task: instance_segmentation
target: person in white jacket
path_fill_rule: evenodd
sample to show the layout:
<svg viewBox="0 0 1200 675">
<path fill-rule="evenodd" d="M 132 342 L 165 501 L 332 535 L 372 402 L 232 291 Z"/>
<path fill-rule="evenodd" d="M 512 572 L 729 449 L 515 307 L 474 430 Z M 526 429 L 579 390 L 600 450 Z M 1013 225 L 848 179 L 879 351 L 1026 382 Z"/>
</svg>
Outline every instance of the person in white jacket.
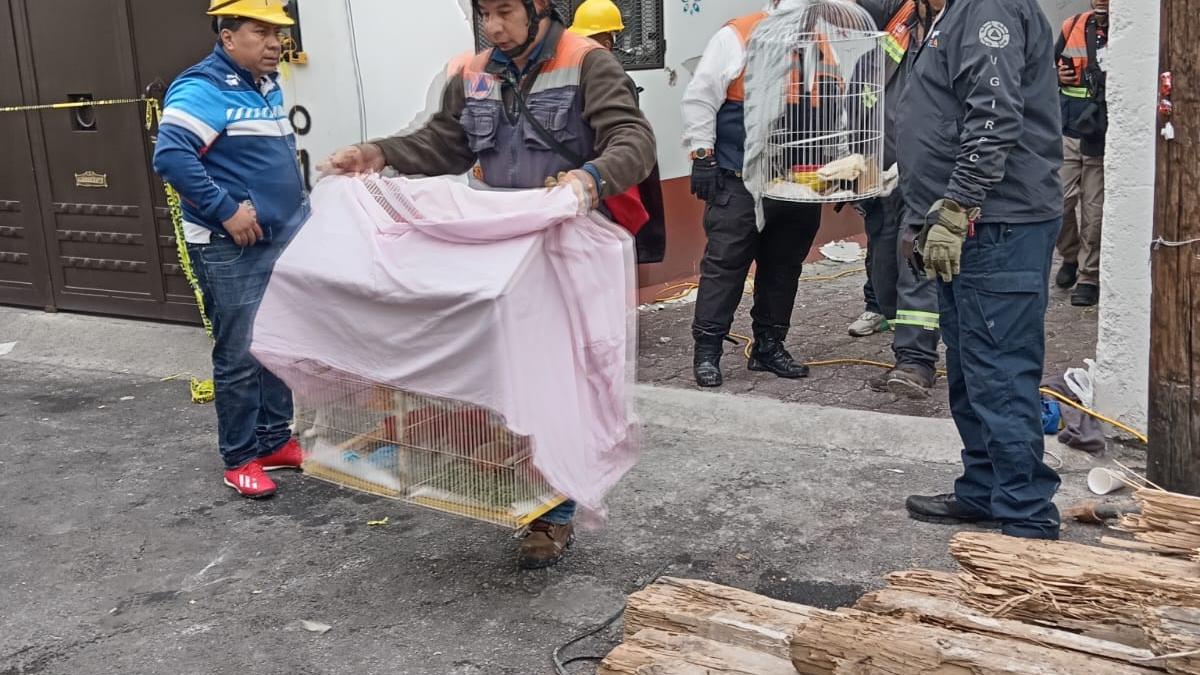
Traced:
<svg viewBox="0 0 1200 675">
<path fill-rule="evenodd" d="M 756 264 L 753 307 L 751 311 L 754 341 L 748 365 L 750 370 L 770 372 L 785 378 L 807 377 L 808 368 L 794 359 L 784 346 L 790 323 L 802 267 L 821 223 L 821 205 L 764 200 L 765 227 L 760 231 L 756 224 L 755 201 L 742 181 L 746 134 L 744 122 L 745 70 L 750 37 L 760 22 L 773 12 L 801 5 L 809 0 L 774 0 L 761 12 L 733 19 L 720 29 L 709 42 L 681 102 L 684 126 L 683 142 L 692 159 L 691 192 L 706 202 L 703 225 L 708 240 L 700 268 L 700 279 L 693 326 L 695 382 L 702 387 L 719 387 L 723 382 L 720 361 L 743 290 L 751 263 Z"/>
</svg>

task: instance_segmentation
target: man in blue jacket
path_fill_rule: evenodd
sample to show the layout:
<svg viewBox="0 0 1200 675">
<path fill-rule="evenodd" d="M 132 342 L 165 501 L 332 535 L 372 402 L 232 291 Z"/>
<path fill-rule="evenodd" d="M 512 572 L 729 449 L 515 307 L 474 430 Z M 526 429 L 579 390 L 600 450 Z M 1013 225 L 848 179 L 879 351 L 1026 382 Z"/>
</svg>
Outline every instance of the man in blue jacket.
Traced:
<svg viewBox="0 0 1200 675">
<path fill-rule="evenodd" d="M 963 442 L 964 471 L 951 494 L 909 497 L 906 508 L 914 519 L 938 522 L 998 521 L 1007 536 L 1057 539 L 1061 517 L 1051 500 L 1060 482 L 1056 473 L 1045 464 L 1039 388 L 1044 364 L 1044 323 L 1052 252 L 1062 219 L 1063 190 L 1059 176 L 1063 155 L 1053 32 L 1036 0 L 948 0 L 912 61 L 908 82 L 900 97 L 897 120 L 900 187 L 906 204 L 906 224 L 924 226 L 917 242 L 927 276 L 940 278 L 940 324 L 945 344 L 951 412 Z"/>
<path fill-rule="evenodd" d="M 309 206 L 296 158 L 294 133 L 287 119 L 276 74 L 281 54 L 279 27 L 292 24 L 280 0 L 213 0 L 209 11 L 220 39 L 211 55 L 179 76 L 168 89 L 154 157 L 155 171 L 181 194 L 186 244 L 213 328 L 214 346 L 212 354 L 218 424 L 218 445 L 225 463 L 224 483 L 245 497 L 258 498 L 271 496 L 277 487 L 264 471 L 299 467 L 302 457 L 298 443 L 291 437 L 292 401 L 289 389 L 250 355 L 252 324 L 276 259 L 307 217 Z"/>
</svg>

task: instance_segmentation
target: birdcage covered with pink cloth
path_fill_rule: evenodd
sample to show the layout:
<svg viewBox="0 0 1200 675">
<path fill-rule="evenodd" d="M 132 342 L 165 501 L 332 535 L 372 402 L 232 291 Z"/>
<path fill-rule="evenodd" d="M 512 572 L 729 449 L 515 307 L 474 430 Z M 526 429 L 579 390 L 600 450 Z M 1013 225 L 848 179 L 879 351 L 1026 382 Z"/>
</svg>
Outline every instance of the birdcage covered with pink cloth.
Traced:
<svg viewBox="0 0 1200 675">
<path fill-rule="evenodd" d="M 568 498 L 595 515 L 604 513 L 604 496 L 637 460 L 638 442 L 631 400 L 636 346 L 636 291 L 632 240 L 626 232 L 595 213 L 580 215 L 579 199 L 571 189 L 483 192 L 450 180 L 369 177 L 327 177 L 313 190 L 313 216 L 277 262 L 256 320 L 252 350 L 257 359 L 292 388 L 306 474 L 352 488 L 508 527 L 522 527 Z"/>
</svg>

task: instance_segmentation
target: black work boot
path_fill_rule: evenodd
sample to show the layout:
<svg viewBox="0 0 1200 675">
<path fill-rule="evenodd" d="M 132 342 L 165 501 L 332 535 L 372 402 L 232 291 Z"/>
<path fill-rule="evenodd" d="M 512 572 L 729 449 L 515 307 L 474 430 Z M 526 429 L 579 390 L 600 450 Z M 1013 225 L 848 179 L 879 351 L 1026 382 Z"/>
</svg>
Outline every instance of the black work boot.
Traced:
<svg viewBox="0 0 1200 675">
<path fill-rule="evenodd" d="M 919 367 L 909 366 L 897 366 L 888 372 L 887 383 L 887 390 L 895 396 L 916 400 L 929 398 L 931 390 L 934 384 L 934 376 Z"/>
<path fill-rule="evenodd" d="M 1060 288 L 1069 288 L 1075 285 L 1077 277 L 1078 267 L 1077 263 L 1070 263 L 1064 262 L 1059 269 L 1055 277 L 1055 284 Z"/>
<path fill-rule="evenodd" d="M 783 342 L 786 333 L 782 331 L 772 331 L 757 335 L 752 346 L 751 353 L 748 363 L 748 369 L 752 371 L 771 372 L 779 377 L 791 379 L 807 377 L 809 373 L 809 367 L 796 361 L 784 347 Z"/>
<path fill-rule="evenodd" d="M 989 513 L 983 513 L 970 508 L 957 501 L 956 494 L 949 493 L 931 496 L 912 495 L 906 499 L 906 508 L 911 519 L 920 521 L 941 524 L 975 523 L 983 525 L 996 525 Z"/>
<path fill-rule="evenodd" d="M 694 347 L 693 373 L 697 385 L 704 388 L 719 387 L 724 383 L 720 365 L 720 361 L 723 350 L 723 338 L 718 336 L 706 336 L 696 340 Z"/>
<path fill-rule="evenodd" d="M 1099 288 L 1097 285 L 1085 283 L 1079 283 L 1072 292 L 1070 299 L 1071 305 L 1076 306 L 1088 307 L 1096 305 L 1099 299 Z"/>
</svg>

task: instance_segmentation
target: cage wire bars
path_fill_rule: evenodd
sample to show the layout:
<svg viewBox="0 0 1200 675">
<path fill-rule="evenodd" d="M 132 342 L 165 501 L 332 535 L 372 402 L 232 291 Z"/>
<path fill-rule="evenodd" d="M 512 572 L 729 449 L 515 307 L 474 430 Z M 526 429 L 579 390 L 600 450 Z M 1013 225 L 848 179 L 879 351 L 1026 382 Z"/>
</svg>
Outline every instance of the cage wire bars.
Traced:
<svg viewBox="0 0 1200 675">
<path fill-rule="evenodd" d="M 869 198 L 880 193 L 883 167 L 885 58 L 883 36 L 868 13 L 858 5 L 844 0 L 784 0 L 777 11 L 762 20 L 749 41 L 746 74 L 745 124 L 747 133 L 744 177 L 748 190 L 756 197 L 798 202 L 844 202 Z"/>
</svg>

